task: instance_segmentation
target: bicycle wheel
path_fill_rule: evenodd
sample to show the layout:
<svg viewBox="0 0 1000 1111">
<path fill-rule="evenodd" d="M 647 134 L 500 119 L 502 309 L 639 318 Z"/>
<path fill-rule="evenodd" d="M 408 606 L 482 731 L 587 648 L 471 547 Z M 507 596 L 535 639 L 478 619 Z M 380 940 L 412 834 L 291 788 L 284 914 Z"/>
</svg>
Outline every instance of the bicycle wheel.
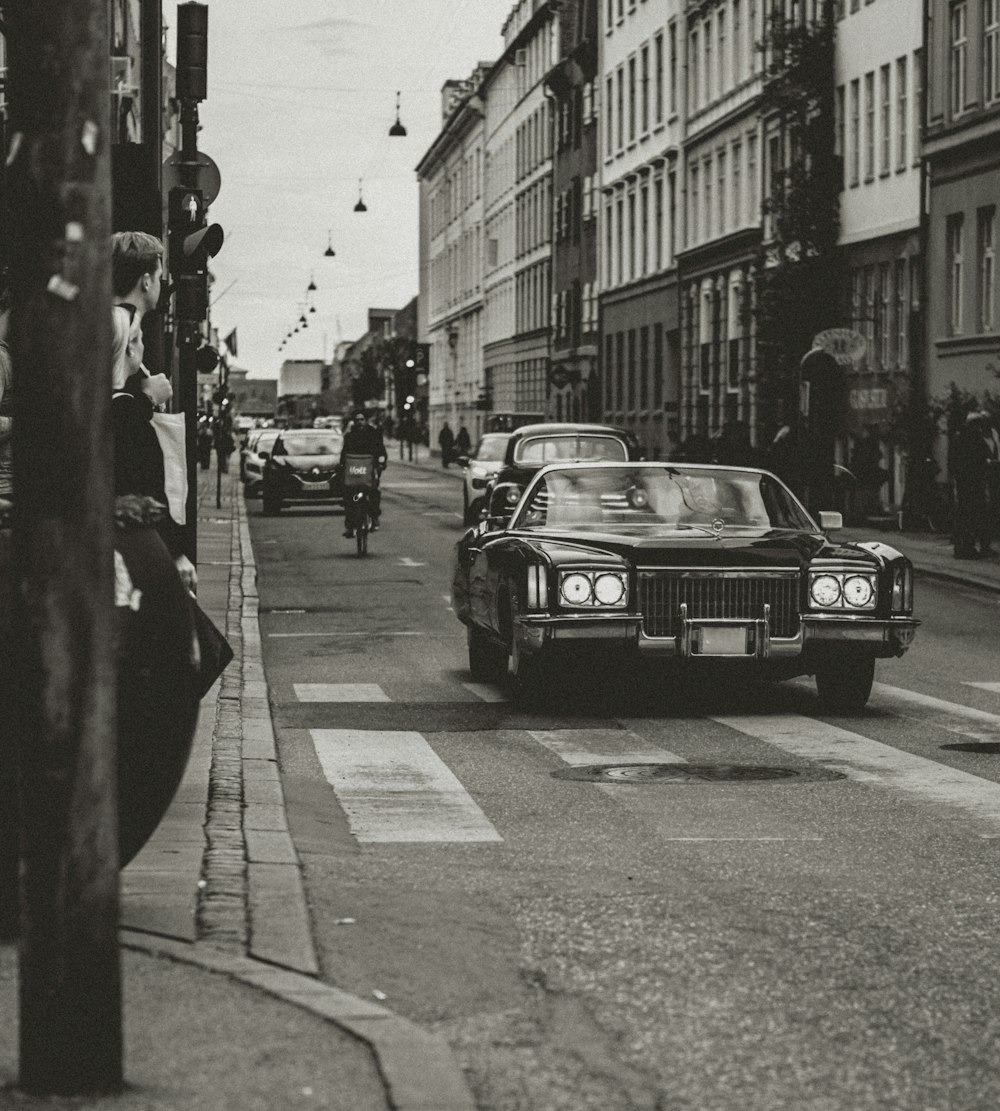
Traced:
<svg viewBox="0 0 1000 1111">
<path fill-rule="evenodd" d="M 355 508 L 356 520 L 355 534 L 358 558 L 364 556 L 367 552 L 367 542 L 369 527 L 369 511 L 367 494 L 362 493 L 357 500 Z"/>
</svg>

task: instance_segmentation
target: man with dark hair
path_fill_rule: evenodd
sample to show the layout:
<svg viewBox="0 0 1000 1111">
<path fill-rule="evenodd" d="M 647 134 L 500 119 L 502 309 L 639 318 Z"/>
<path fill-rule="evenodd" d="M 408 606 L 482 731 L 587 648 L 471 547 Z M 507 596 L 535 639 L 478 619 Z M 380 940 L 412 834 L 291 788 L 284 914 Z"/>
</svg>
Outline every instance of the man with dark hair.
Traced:
<svg viewBox="0 0 1000 1111">
<path fill-rule="evenodd" d="M 112 288 L 114 304 L 132 307 L 141 317 L 158 305 L 161 292 L 164 248 L 162 242 L 156 237 L 144 232 L 117 232 L 112 237 Z"/>
</svg>

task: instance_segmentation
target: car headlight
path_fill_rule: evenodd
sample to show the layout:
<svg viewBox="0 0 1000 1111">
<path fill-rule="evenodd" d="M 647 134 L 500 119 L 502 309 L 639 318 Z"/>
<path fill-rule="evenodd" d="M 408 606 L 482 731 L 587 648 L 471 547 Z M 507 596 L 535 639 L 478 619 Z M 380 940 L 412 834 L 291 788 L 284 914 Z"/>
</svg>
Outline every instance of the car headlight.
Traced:
<svg viewBox="0 0 1000 1111">
<path fill-rule="evenodd" d="M 587 605 L 591 600 L 593 593 L 593 588 L 591 580 L 587 575 L 580 573 L 573 573 L 563 577 L 560 589 L 561 600 L 570 605 L 575 606 Z"/>
<path fill-rule="evenodd" d="M 626 606 L 628 596 L 628 580 L 626 571 L 595 571 L 567 571 L 560 576 L 559 593 L 559 601 L 561 605 L 569 607 L 608 608 Z"/>
<path fill-rule="evenodd" d="M 894 613 L 908 613 L 913 611 L 913 582 L 912 569 L 909 564 L 901 564 L 894 570 L 891 608 Z"/>
<path fill-rule="evenodd" d="M 838 578 L 831 575 L 820 575 L 813 579 L 810 589 L 811 598 L 817 606 L 828 607 L 836 605 L 841 597 L 841 584 Z"/>
<path fill-rule="evenodd" d="M 626 585 L 622 576 L 615 574 L 601 574 L 596 577 L 594 584 L 594 595 L 599 604 L 613 606 L 618 604 L 623 600 L 626 590 Z"/>
<path fill-rule="evenodd" d="M 874 595 L 874 587 L 870 579 L 858 575 L 854 575 L 847 578 L 843 587 L 843 595 L 845 603 L 850 606 L 858 608 L 864 608 L 870 604 Z"/>
</svg>

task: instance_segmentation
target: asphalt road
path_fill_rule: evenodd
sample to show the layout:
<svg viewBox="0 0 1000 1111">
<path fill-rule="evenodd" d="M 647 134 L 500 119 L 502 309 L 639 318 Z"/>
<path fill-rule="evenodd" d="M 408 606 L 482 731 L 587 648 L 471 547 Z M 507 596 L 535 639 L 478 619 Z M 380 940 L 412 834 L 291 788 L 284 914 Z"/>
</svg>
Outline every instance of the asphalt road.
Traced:
<svg viewBox="0 0 1000 1111">
<path fill-rule="evenodd" d="M 483 1111 L 860 1111 L 871 1108 L 967 1111 L 1000 1107 L 1000 992 L 997 987 L 1000 826 L 1000 754 L 953 746 L 1000 745 L 998 597 L 918 579 L 918 610 L 925 623 L 907 658 L 879 663 L 876 692 L 861 718 L 820 716 L 812 681 L 796 681 L 767 692 L 666 688 L 650 675 L 587 675 L 542 714 L 523 715 L 504 700 L 503 690 L 469 684 L 463 631 L 448 608 L 451 549 L 461 533 L 461 489 L 448 477 L 391 465 L 384 483 L 385 518 L 365 560 L 357 560 L 338 511 L 312 507 L 262 519 L 259 502 L 248 503 L 258 574 L 264 656 L 292 834 L 303 863 L 323 976 L 350 992 L 369 997 L 448 1037 Z M 594 783 L 563 777 L 581 764 L 673 762 L 752 765 L 801 773 L 768 780 Z"/>
</svg>

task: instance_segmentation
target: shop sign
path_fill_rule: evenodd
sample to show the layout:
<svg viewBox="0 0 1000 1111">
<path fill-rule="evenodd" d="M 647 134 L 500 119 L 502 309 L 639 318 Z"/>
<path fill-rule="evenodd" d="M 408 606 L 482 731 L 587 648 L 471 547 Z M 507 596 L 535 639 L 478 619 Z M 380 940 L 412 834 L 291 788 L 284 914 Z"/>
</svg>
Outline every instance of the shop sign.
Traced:
<svg viewBox="0 0 1000 1111">
<path fill-rule="evenodd" d="M 818 333 L 813 340 L 813 346 L 821 348 L 833 356 L 839 365 L 846 367 L 856 366 L 864 359 L 867 345 L 864 336 L 852 329 L 844 328 L 833 328 Z"/>
<path fill-rule="evenodd" d="M 849 390 L 849 405 L 852 410 L 860 411 L 883 410 L 888 409 L 888 390 L 884 388 L 857 388 Z"/>
</svg>

